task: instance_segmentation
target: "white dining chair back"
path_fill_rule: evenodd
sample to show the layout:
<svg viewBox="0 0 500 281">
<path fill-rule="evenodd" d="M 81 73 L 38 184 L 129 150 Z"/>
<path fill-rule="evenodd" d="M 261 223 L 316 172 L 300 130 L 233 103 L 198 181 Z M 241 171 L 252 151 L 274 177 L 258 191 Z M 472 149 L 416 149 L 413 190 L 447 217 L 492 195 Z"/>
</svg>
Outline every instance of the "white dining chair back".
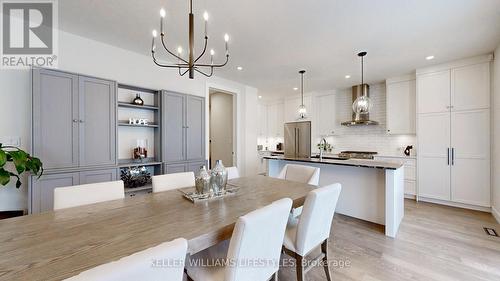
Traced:
<svg viewBox="0 0 500 281">
<path fill-rule="evenodd" d="M 278 178 L 293 181 L 319 186 L 320 171 L 320 168 L 308 166 L 292 164 L 286 164 L 279 173 Z"/>
<path fill-rule="evenodd" d="M 55 188 L 54 191 L 54 210 L 56 210 L 73 207 L 90 204 L 125 198 L 124 197 L 124 184 L 122 180 L 118 181 L 97 183 Z"/>
<path fill-rule="evenodd" d="M 298 254 L 303 256 L 310 252 L 314 248 L 321 244 L 325 240 L 329 237 L 333 218 L 338 200 L 341 190 L 341 184 L 337 183 L 318 188 L 310 191 L 305 200 L 300 218 L 297 227 L 295 246 Z"/>
<path fill-rule="evenodd" d="M 239 178 L 240 176 L 239 171 L 237 167 L 229 167 L 227 168 L 226 168 L 228 175 L 228 179 L 232 179 Z"/>
<path fill-rule="evenodd" d="M 237 266 L 227 266 L 225 274 L 225 281 L 246 281 L 267 280 L 278 271 L 282 244 L 288 217 L 292 204 L 292 199 L 286 198 L 274 202 L 267 206 L 249 213 L 239 218 L 235 226 L 229 245 L 227 256 L 228 260 L 236 262 Z M 264 261 L 264 265 L 255 263 L 260 261 Z"/>
<path fill-rule="evenodd" d="M 182 173 L 177 173 L 169 174 L 154 176 L 152 178 L 152 188 L 154 193 L 159 192 L 167 191 L 169 190 L 195 186 L 195 176 L 193 172 L 184 172 Z"/>
<path fill-rule="evenodd" d="M 151 248 L 138 252 L 115 261 L 92 268 L 66 280 L 67 281 L 135 281 L 139 280 L 144 281 L 155 281 L 159 280 L 178 281 L 183 281 L 184 266 L 188 243 L 186 239 L 180 238 L 169 242 L 166 242 Z"/>
</svg>

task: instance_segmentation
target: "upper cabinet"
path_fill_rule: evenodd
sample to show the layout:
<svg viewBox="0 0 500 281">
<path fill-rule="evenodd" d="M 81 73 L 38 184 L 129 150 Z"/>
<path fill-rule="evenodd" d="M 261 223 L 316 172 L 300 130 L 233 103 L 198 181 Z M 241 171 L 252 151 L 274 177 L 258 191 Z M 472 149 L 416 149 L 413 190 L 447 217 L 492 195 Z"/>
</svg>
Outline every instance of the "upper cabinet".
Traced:
<svg viewBox="0 0 500 281">
<path fill-rule="evenodd" d="M 416 134 L 416 81 L 414 75 L 388 79 L 386 81 L 386 106 L 387 134 Z"/>
<path fill-rule="evenodd" d="M 60 169 L 82 167 L 116 165 L 116 85 L 114 81 L 92 78 L 54 70 L 42 69 L 33 69 L 33 154 L 38 156 L 42 161 L 46 169 Z"/>
<path fill-rule="evenodd" d="M 267 128 L 268 124 L 267 111 L 267 106 L 263 104 L 258 104 L 257 112 L 258 126 L 258 136 L 263 138 L 267 137 Z"/>
<path fill-rule="evenodd" d="M 271 104 L 267 106 L 267 133 L 268 137 L 274 138 L 277 137 L 283 137 L 284 131 L 284 104 L 282 103 L 278 103 L 276 104 Z"/>
<path fill-rule="evenodd" d="M 335 102 L 335 95 L 321 95 L 314 98 L 315 102 L 315 119 L 317 121 L 313 123 L 314 130 L 318 137 L 324 137 L 334 135 L 339 123 L 336 119 Z"/>
<path fill-rule="evenodd" d="M 182 94 L 164 91 L 162 116 L 164 129 L 162 130 L 163 134 L 163 161 L 170 163 L 175 162 L 190 161 L 194 160 L 201 161 L 205 160 L 205 99 L 201 97 Z"/>
<path fill-rule="evenodd" d="M 451 76 L 452 86 L 451 93 L 451 107 L 452 111 L 457 111 L 484 108 L 489 108 L 490 100 L 490 64 L 488 61 L 487 63 L 483 63 L 460 67 L 458 68 L 452 69 Z"/>
<path fill-rule="evenodd" d="M 444 70 L 446 71 L 433 72 L 419 75 L 417 81 L 417 86 L 419 94 L 417 103 L 418 113 L 436 113 L 449 111 L 450 107 L 450 70 Z"/>
<path fill-rule="evenodd" d="M 287 122 L 291 122 L 298 121 L 299 118 L 298 109 L 301 104 L 301 99 L 302 98 L 298 97 L 297 98 L 285 99 L 284 106 L 285 115 L 284 113 L 285 121 L 284 119 L 285 123 Z M 313 109 L 312 100 L 311 96 L 305 96 L 304 99 L 304 104 L 307 110 L 307 118 L 304 120 L 311 120 L 312 118 L 311 114 L 314 112 Z"/>
</svg>

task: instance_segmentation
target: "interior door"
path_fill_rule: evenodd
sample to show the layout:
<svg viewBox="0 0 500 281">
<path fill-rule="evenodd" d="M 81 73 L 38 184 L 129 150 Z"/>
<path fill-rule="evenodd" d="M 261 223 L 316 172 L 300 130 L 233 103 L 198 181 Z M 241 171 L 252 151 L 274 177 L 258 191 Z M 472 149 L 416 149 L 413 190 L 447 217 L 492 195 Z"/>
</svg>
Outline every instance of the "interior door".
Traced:
<svg viewBox="0 0 500 281">
<path fill-rule="evenodd" d="M 33 71 L 33 154 L 40 158 L 44 164 L 44 169 L 57 168 L 64 168 L 77 167 L 79 164 L 78 155 L 79 144 L 78 129 L 79 125 L 78 100 L 78 76 L 51 70 L 40 69 Z"/>
<path fill-rule="evenodd" d="M 417 80 L 417 86 L 418 96 L 417 100 L 418 108 L 418 113 L 433 113 L 449 111 L 450 103 L 450 70 L 418 75 Z"/>
<path fill-rule="evenodd" d="M 489 109 L 484 109 L 480 110 L 476 110 L 456 112 L 452 112 L 451 117 L 452 130 L 451 147 L 453 147 L 451 177 L 451 197 L 452 201 L 486 207 L 490 207 L 490 121 L 490 114 Z"/>
<path fill-rule="evenodd" d="M 418 176 L 419 196 L 443 200 L 450 200 L 450 121 L 450 112 L 442 113 L 423 114 L 419 115 L 418 126 L 418 150 L 419 156 L 418 163 Z"/>
<path fill-rule="evenodd" d="M 116 87 L 115 82 L 111 81 L 81 76 L 79 78 L 79 113 L 80 153 L 80 166 L 87 166 L 110 165 L 115 164 L 116 160 Z"/>
</svg>

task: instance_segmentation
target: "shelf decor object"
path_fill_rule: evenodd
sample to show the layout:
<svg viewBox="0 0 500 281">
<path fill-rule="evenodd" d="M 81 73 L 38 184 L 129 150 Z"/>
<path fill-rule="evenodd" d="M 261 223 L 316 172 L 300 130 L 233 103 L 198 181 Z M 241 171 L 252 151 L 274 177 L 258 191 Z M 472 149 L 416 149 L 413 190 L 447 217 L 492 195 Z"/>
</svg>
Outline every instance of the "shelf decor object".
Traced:
<svg viewBox="0 0 500 281">
<path fill-rule="evenodd" d="M 147 158 L 148 145 L 148 141 L 145 139 L 139 139 L 138 138 L 136 147 L 133 150 L 133 156 L 132 158 L 136 160 L 141 160 Z"/>
<path fill-rule="evenodd" d="M 132 104 L 142 106 L 144 105 L 144 102 L 140 96 L 140 94 L 136 94 L 136 96 L 132 102 Z"/>
<path fill-rule="evenodd" d="M 156 48 L 155 39 L 158 35 L 157 30 L 152 31 L 153 38 L 152 41 L 151 52 L 154 63 L 160 67 L 171 68 L 178 68 L 179 75 L 182 76 L 189 72 L 189 78 L 194 80 L 194 73 L 195 71 L 207 77 L 212 77 L 214 68 L 219 68 L 224 66 L 228 63 L 229 57 L 229 51 L 228 47 L 229 35 L 227 34 L 224 35 L 225 45 L 225 62 L 218 64 L 214 64 L 214 58 L 215 52 L 212 48 L 210 51 L 210 63 L 200 63 L 198 62 L 204 55 L 206 53 L 208 41 L 208 13 L 206 12 L 202 15 L 205 21 L 204 44 L 203 51 L 196 57 L 194 53 L 195 46 L 194 37 L 194 18 L 192 0 L 189 0 L 189 36 L 188 57 L 186 60 L 182 55 L 183 49 L 179 46 L 177 49 L 177 54 L 167 48 L 165 40 L 166 35 L 165 32 L 164 24 L 166 13 L 165 9 L 160 10 L 160 37 L 161 44 L 167 53 L 168 53 L 178 60 L 178 63 L 170 64 L 160 63 L 155 56 Z M 210 69 L 209 73 L 202 71 L 202 69 Z"/>
<path fill-rule="evenodd" d="M 141 167 L 137 167 L 131 168 L 121 169 L 121 173 L 120 177 L 121 179 L 124 183 L 125 188 L 135 188 L 147 185 L 147 184 L 151 183 L 151 176 L 149 172 L 144 165 Z"/>
<path fill-rule="evenodd" d="M 299 118 L 297 119 L 306 119 L 307 117 L 307 110 L 304 103 L 304 75 L 306 71 L 304 70 L 300 70 L 299 73 L 301 76 L 301 104 L 298 109 L 298 114 Z"/>
</svg>

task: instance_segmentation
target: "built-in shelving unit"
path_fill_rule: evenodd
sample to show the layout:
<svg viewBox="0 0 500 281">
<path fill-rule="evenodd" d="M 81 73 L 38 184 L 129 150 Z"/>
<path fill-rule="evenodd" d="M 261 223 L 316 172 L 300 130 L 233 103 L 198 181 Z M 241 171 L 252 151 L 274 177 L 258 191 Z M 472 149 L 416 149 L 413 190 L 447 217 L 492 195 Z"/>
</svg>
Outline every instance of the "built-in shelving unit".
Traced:
<svg viewBox="0 0 500 281">
<path fill-rule="evenodd" d="M 123 84 L 118 84 L 117 98 L 118 116 L 117 128 L 118 134 L 117 140 L 118 148 L 118 179 L 123 169 L 144 166 L 152 176 L 162 174 L 163 164 L 161 157 L 161 91 Z M 133 150 L 138 140 L 147 140 L 148 158 L 140 160 L 135 159 L 131 159 Z M 126 188 L 125 192 L 131 196 L 136 193 L 141 193 L 150 192 L 152 189 L 151 183 L 144 186 L 133 188 Z M 144 119 L 148 119 L 148 125 L 141 125 L 129 124 L 128 118 Z M 144 105 L 131 104 L 137 94 L 143 99 Z"/>
</svg>

